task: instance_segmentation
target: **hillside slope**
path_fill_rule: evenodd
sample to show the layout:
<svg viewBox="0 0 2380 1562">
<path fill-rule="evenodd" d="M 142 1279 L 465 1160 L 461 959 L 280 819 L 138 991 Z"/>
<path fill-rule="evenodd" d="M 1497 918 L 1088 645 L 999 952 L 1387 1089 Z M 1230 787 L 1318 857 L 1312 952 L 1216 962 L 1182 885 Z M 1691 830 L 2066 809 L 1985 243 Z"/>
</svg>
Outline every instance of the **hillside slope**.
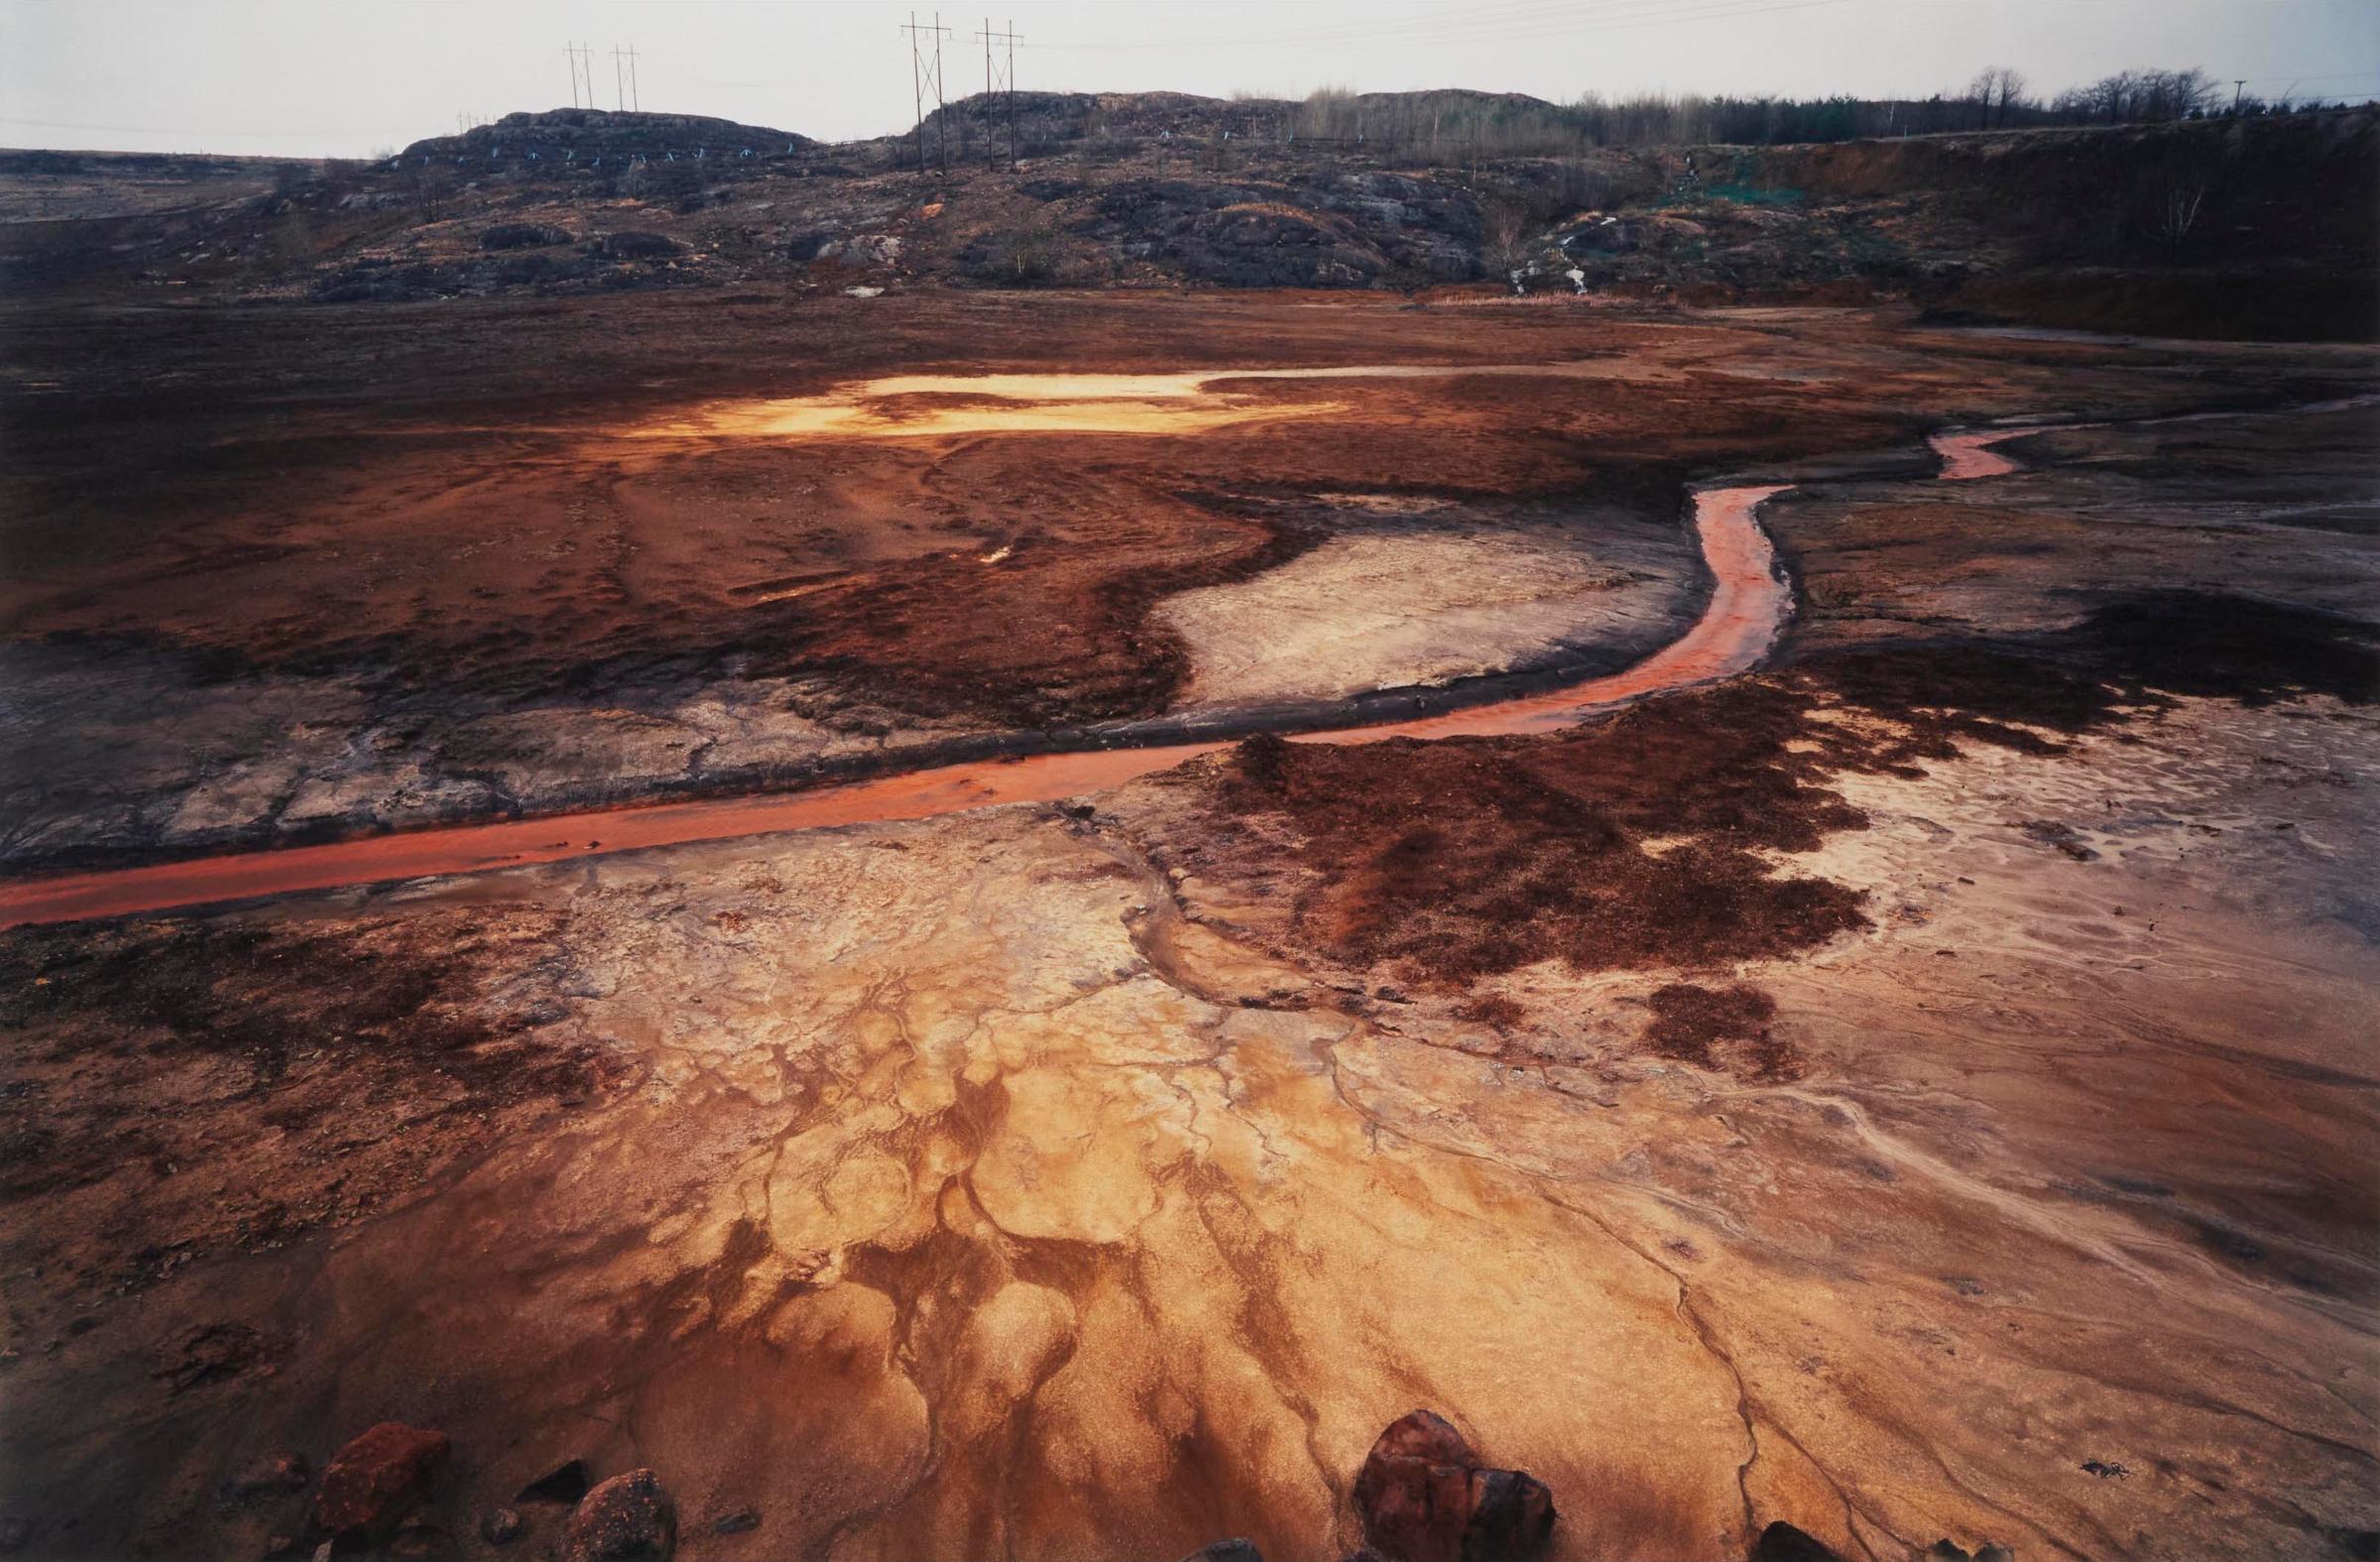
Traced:
<svg viewBox="0 0 2380 1562">
<path fill-rule="evenodd" d="M 0 225 L 0 283 L 44 293 L 158 291 L 166 296 L 338 301 L 757 284 L 835 289 L 928 285 L 1021 287 L 1488 288 L 1692 303 L 1907 300 L 1954 316 L 2173 334 L 2368 339 L 2379 335 L 2380 113 L 2352 110 L 2254 120 L 2010 132 L 1765 148 L 1644 148 L 1525 155 L 1533 100 L 1467 92 L 1336 99 L 1320 123 L 1404 128 L 1398 135 L 1314 136 L 1312 105 L 1170 94 L 1023 94 L 961 100 L 903 135 L 830 146 L 784 131 L 693 116 L 551 110 L 417 143 L 384 164 L 330 167 L 199 208 Z"/>
</svg>

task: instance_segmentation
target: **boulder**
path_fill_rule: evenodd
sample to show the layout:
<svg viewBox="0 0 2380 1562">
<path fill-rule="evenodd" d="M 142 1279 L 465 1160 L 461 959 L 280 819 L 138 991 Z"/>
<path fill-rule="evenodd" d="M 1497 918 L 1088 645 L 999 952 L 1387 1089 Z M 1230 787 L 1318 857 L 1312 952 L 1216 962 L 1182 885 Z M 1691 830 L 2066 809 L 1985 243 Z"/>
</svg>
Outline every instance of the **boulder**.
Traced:
<svg viewBox="0 0 2380 1562">
<path fill-rule="evenodd" d="M 604 1481 L 590 1491 L 570 1518 L 562 1562 L 666 1562 L 674 1550 L 677 1528 L 675 1503 L 653 1470 L 641 1469 Z"/>
<path fill-rule="evenodd" d="M 393 1523 L 417 1499 L 432 1473 L 446 1459 L 451 1445 L 444 1434 L 392 1421 L 373 1426 L 341 1448 L 326 1467 L 314 1500 L 314 1518 L 321 1529 L 335 1535 L 376 1530 Z"/>
<path fill-rule="evenodd" d="M 1418 1409 L 1392 1423 L 1373 1445 L 1355 1483 L 1355 1502 L 1368 1546 L 1392 1562 L 1523 1562 L 1544 1553 L 1557 1515 L 1548 1489 L 1525 1473 L 1485 1468 L 1462 1434 L 1435 1413 Z"/>
<path fill-rule="evenodd" d="M 502 1505 L 489 1508 L 482 1512 L 477 1526 L 482 1539 L 492 1545 L 501 1546 L 508 1544 L 520 1536 L 525 1526 L 524 1518 L 517 1509 Z"/>
</svg>

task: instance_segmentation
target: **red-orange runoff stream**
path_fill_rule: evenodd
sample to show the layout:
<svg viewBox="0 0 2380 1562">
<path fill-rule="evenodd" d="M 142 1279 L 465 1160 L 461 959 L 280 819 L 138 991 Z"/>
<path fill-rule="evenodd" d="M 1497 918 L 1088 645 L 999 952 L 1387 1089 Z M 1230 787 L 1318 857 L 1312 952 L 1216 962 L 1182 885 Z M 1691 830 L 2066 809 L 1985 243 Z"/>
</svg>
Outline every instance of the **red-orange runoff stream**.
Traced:
<svg viewBox="0 0 2380 1562">
<path fill-rule="evenodd" d="M 1230 745 L 1207 741 L 1155 747 L 1075 752 L 955 765 L 794 793 L 623 806 L 528 819 L 452 826 L 0 885 L 0 927 L 131 914 L 293 893 L 477 872 L 662 846 L 879 821 L 917 819 L 1001 804 L 1051 801 L 1117 785 Z M 1753 516 L 1760 503 L 1791 485 L 1711 487 L 1694 496 L 1698 538 L 1717 584 L 1702 617 L 1680 640 L 1626 670 L 1551 691 L 1406 722 L 1291 734 L 1296 741 L 1349 743 L 1542 732 L 1573 724 L 1583 716 L 1639 697 L 1738 674 L 1760 663 L 1792 603 L 1768 540 Z M 1945 479 L 1989 476 L 2015 468 L 1983 447 L 2031 428 L 1935 436 Z"/>
</svg>

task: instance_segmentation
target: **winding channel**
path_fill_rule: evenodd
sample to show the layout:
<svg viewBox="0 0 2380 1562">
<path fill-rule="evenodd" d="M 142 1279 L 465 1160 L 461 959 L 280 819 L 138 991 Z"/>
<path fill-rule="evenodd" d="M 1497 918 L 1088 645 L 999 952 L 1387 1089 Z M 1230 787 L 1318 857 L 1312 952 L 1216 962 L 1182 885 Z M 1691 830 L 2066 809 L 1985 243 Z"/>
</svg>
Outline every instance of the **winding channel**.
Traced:
<svg viewBox="0 0 2380 1562">
<path fill-rule="evenodd" d="M 0 884 L 0 928 L 163 911 L 282 895 L 484 872 L 629 851 L 872 822 L 920 819 L 1004 804 L 1054 801 L 1113 786 L 1231 746 L 1234 738 L 1078 750 L 948 765 L 795 792 L 639 804 L 416 830 Z M 1694 523 L 1715 587 L 1699 620 L 1671 645 L 1621 671 L 1535 693 L 1401 721 L 1284 733 L 1291 741 L 1345 743 L 1542 733 L 1636 699 L 1738 675 L 1762 663 L 1790 612 L 1793 597 L 1756 511 L 1791 484 L 1711 486 L 1693 493 Z M 850 434 L 872 414 L 851 397 L 769 404 L 740 423 L 723 413 L 646 430 L 660 436 Z M 2017 469 L 1990 446 L 2042 429 L 2027 425 L 1934 435 L 1943 480 L 1988 477 Z M 1224 376 L 1138 377 L 1134 385 L 1076 386 L 1098 400 L 1183 395 L 1199 382 L 1255 377 L 1243 372 Z M 973 430 L 1004 424 L 968 407 L 897 425 L 900 433 L 946 433 L 954 417 Z M 1051 426 L 1037 417 L 1004 426 Z M 1017 394 L 1011 386 L 985 387 L 995 397 Z"/>
</svg>

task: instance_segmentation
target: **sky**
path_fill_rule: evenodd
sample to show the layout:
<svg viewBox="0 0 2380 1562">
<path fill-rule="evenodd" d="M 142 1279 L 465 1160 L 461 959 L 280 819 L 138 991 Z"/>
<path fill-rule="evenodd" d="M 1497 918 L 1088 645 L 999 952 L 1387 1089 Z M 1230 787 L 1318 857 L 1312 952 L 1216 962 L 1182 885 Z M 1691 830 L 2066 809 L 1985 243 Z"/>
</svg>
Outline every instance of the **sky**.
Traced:
<svg viewBox="0 0 2380 1562">
<path fill-rule="evenodd" d="M 1563 102 L 1589 91 L 1891 96 L 1954 90 L 1986 64 L 2014 65 L 2045 93 L 2129 66 L 2200 67 L 2264 96 L 2380 97 L 2380 0 L 1005 0 L 995 16 L 942 11 L 944 72 L 952 98 L 983 86 L 982 30 L 1014 27 L 1020 88 L 1300 95 L 1322 86 L 1386 91 L 1445 86 L 1525 92 Z M 364 157 L 510 112 L 571 103 L 566 45 L 589 45 L 596 106 L 615 107 L 617 49 L 636 48 L 638 97 L 644 109 L 708 114 L 838 141 L 894 132 L 911 122 L 910 7 L 870 0 L 0 0 L 0 146 Z"/>
</svg>

